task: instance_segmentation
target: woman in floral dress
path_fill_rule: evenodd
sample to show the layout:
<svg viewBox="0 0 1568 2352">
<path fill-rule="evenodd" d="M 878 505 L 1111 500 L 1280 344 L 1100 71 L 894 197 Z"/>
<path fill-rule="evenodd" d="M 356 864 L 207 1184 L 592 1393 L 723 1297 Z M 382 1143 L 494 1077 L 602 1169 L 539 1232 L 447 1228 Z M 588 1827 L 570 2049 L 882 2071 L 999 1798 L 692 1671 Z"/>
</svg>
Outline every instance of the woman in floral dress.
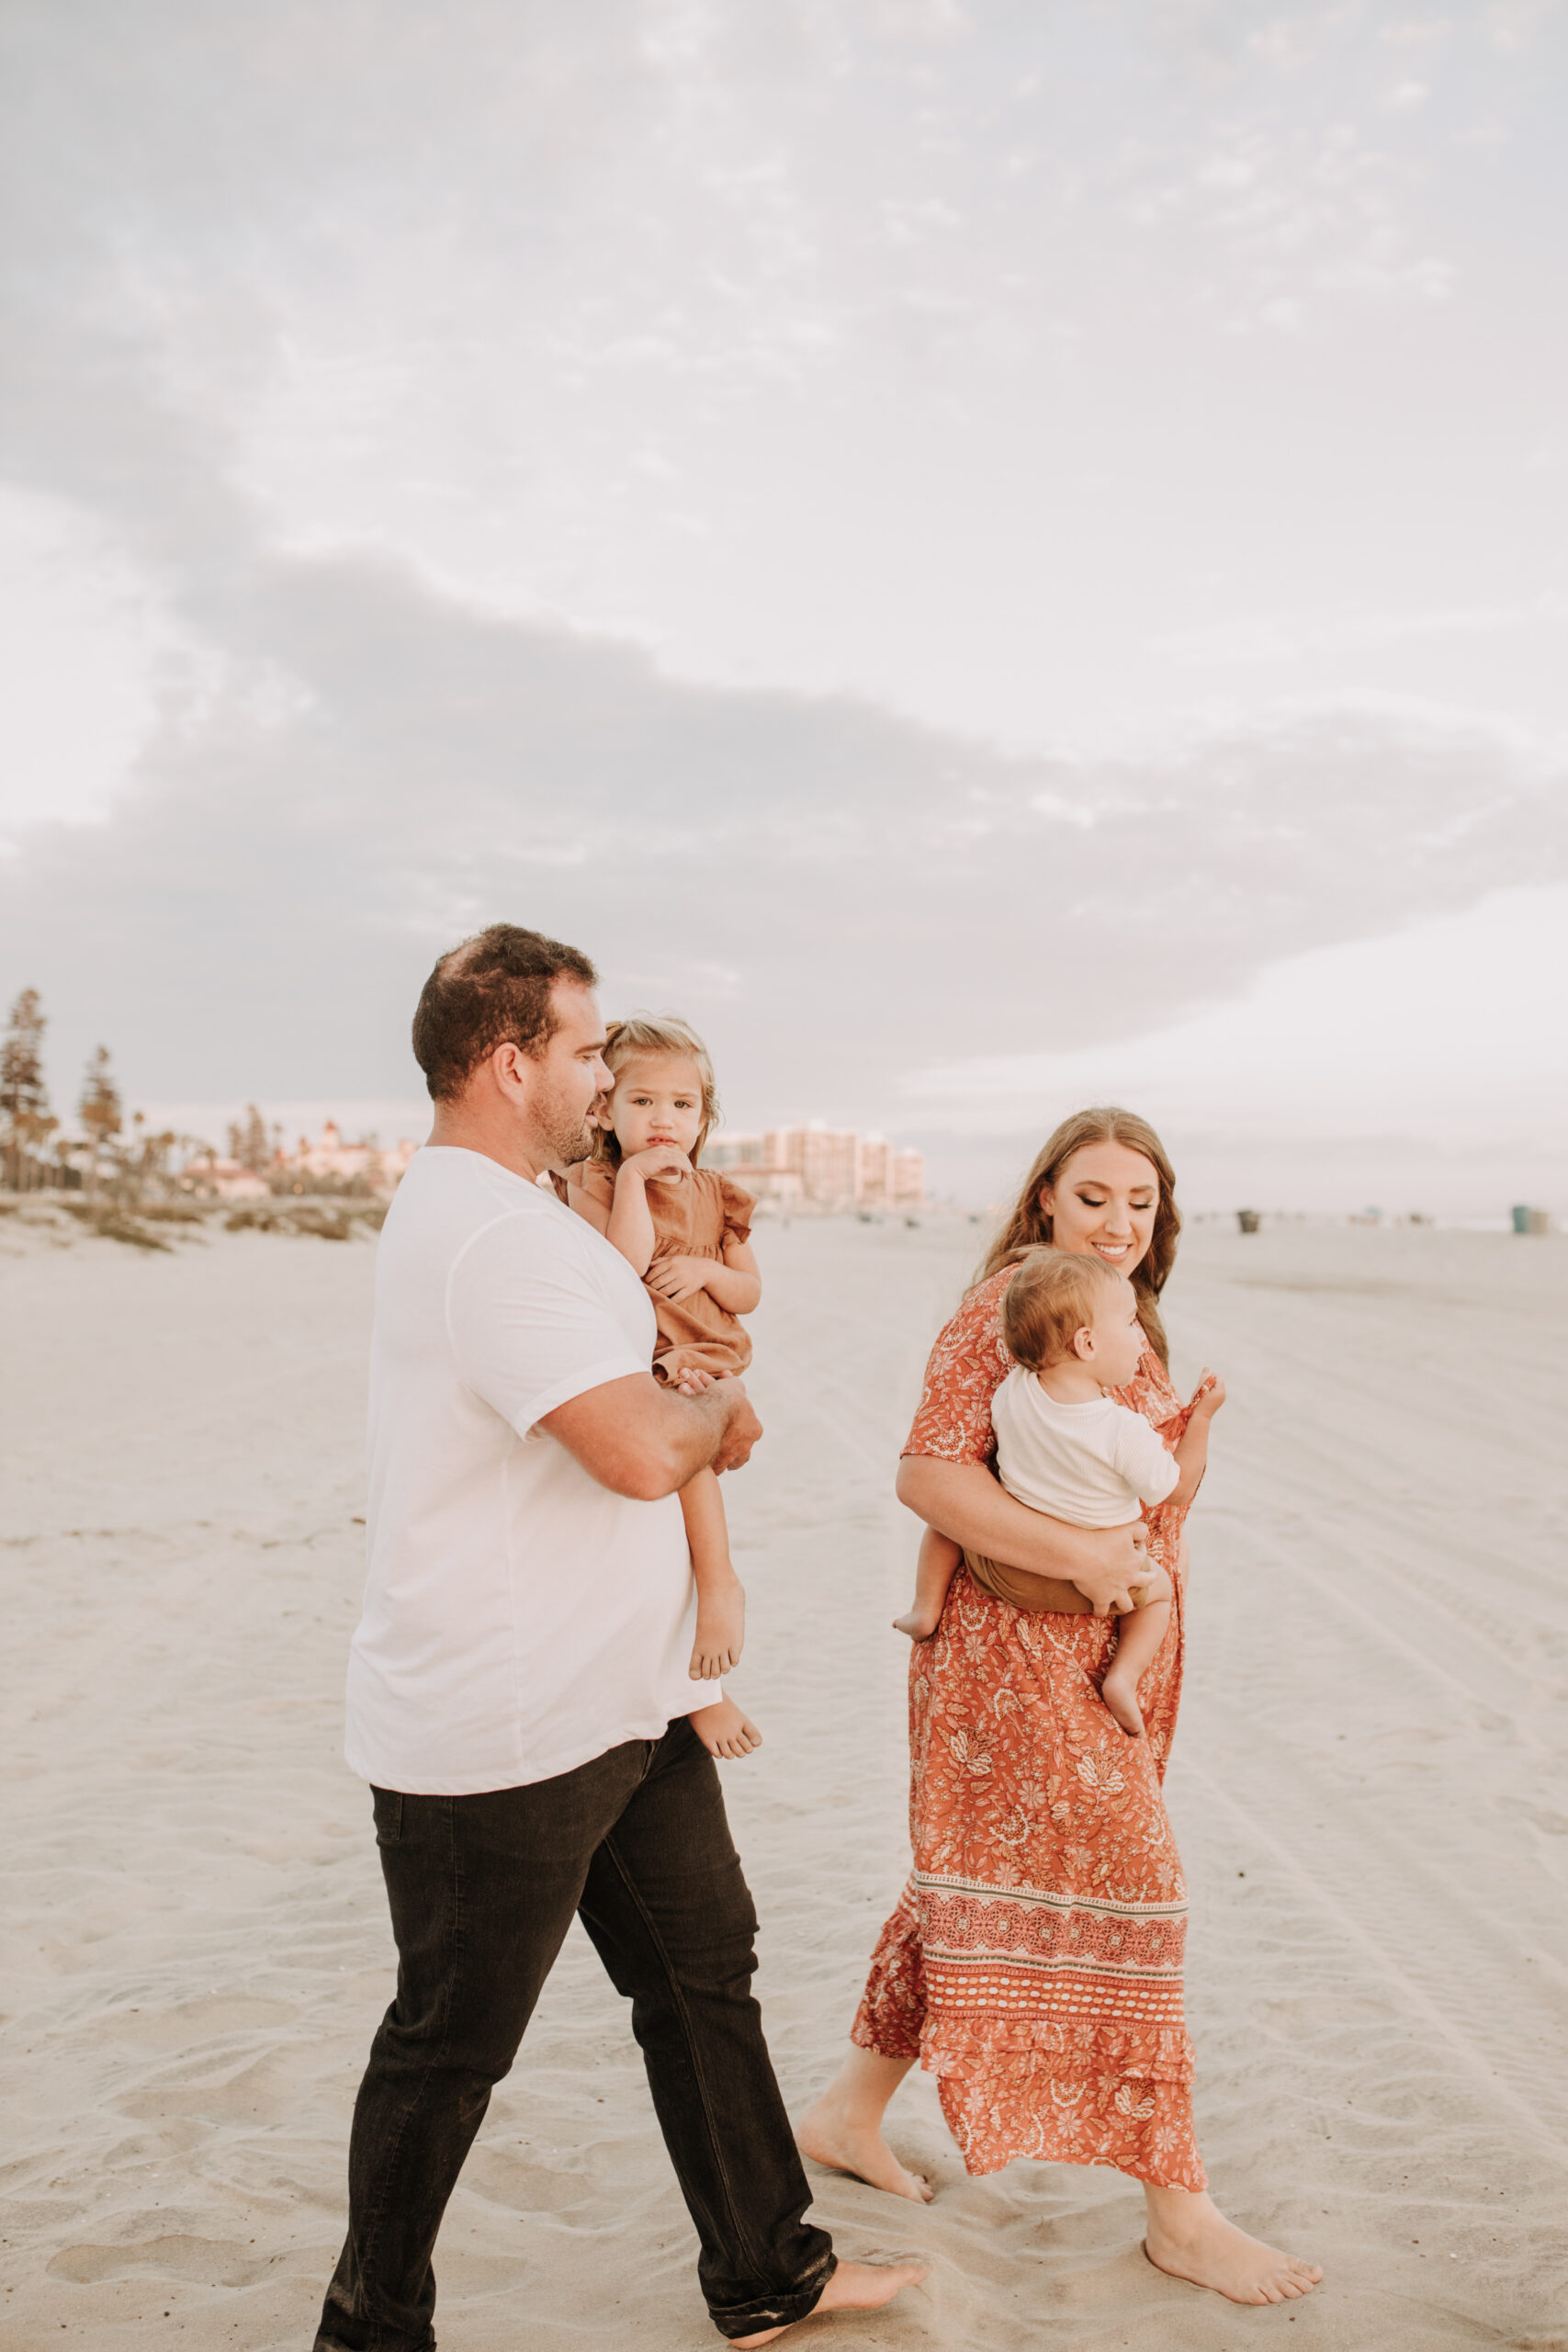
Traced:
<svg viewBox="0 0 1568 2352">
<path fill-rule="evenodd" d="M 1033 1242 L 1097 1254 L 1133 1280 L 1148 1343 L 1134 1384 L 1117 1395 L 1175 1443 L 1186 1412 L 1170 1382 L 1158 1303 L 1180 1231 L 1169 1161 L 1147 1123 L 1119 1110 L 1078 1113 L 1048 1139 L 977 1284 L 937 1340 L 899 1475 L 900 1498 L 966 1550 L 935 1634 L 914 1647 L 910 1685 L 912 1875 L 878 1942 L 844 2066 L 799 2126 L 805 2154 L 895 2192 L 925 2200 L 931 2190 L 894 2158 L 880 2128 L 888 2099 L 916 2060 L 937 2075 L 943 2111 L 971 2174 L 996 2171 L 1014 2158 L 1112 2165 L 1142 2182 L 1148 2208 L 1145 2250 L 1156 2267 L 1248 2304 L 1308 2294 L 1322 2272 L 1250 2237 L 1222 2216 L 1208 2194 L 1191 2117 L 1192 2055 L 1181 2004 L 1187 1890 L 1160 1789 L 1179 1704 L 1186 1555 L 1179 1510 L 1156 1509 L 1145 1529 L 1149 1556 L 1170 1572 L 1176 1600 L 1168 1635 L 1140 1685 L 1147 1737 L 1124 1735 L 1098 1694 L 1116 1638 L 1116 1617 L 1137 1562 L 1131 1532 L 1073 1529 L 1019 1504 L 992 1475 L 991 1396 L 1009 1368 L 998 1325 L 1013 1250 Z"/>
</svg>

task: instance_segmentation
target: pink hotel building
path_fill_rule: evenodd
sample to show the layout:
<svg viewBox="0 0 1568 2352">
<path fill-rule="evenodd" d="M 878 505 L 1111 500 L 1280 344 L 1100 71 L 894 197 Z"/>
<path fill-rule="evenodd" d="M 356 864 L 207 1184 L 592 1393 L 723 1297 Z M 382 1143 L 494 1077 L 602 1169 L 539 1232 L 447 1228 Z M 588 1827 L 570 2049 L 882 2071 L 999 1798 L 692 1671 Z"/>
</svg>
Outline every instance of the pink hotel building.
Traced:
<svg viewBox="0 0 1568 2352">
<path fill-rule="evenodd" d="M 828 1209 L 874 1208 L 914 1212 L 924 1203 L 923 1155 L 917 1149 L 897 1149 L 885 1136 L 829 1129 L 821 1121 L 803 1125 L 753 1133 L 716 1130 L 702 1154 L 704 1165 L 727 1171 L 758 1197 Z"/>
</svg>

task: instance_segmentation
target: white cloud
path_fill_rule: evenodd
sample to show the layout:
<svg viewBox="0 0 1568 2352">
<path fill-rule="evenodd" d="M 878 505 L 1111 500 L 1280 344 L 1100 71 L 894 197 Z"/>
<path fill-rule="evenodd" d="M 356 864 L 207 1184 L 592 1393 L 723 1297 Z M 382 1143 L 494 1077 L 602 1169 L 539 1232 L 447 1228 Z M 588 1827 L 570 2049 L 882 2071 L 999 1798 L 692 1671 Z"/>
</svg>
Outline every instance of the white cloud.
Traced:
<svg viewBox="0 0 1568 2352">
<path fill-rule="evenodd" d="M 1376 650 L 1418 640 L 1441 640 L 1495 637 L 1540 630 L 1560 633 L 1568 628 L 1568 594 L 1551 594 L 1497 604 L 1399 612 L 1348 612 L 1332 616 L 1293 615 L 1251 616 L 1168 633 L 1159 639 L 1159 650 L 1179 661 L 1197 664 L 1220 660 L 1232 663 L 1262 664 L 1302 655 Z"/>
<path fill-rule="evenodd" d="M 912 1074 L 904 1088 L 909 1098 L 970 1103 L 976 1117 L 993 1124 L 998 1105 L 1060 1099 L 1137 1098 L 1159 1120 L 1302 1136 L 1491 1124 L 1537 1132 L 1568 1147 L 1568 1038 L 1560 1010 L 1568 1000 L 1568 885 L 1491 891 L 1473 908 L 1268 964 L 1238 1000 L 1137 1037 L 1073 1052 L 988 1057 Z"/>
<path fill-rule="evenodd" d="M 874 1115 L 910 1069 L 1064 1035 L 1104 1043 L 1235 993 L 1272 960 L 1435 913 L 1551 867 L 1562 835 L 1551 748 L 1568 725 L 1550 453 L 1568 387 L 1542 324 L 1557 254 L 1530 191 L 1562 167 L 1543 22 L 1457 11 L 1440 39 L 1367 12 L 1312 6 L 1269 28 L 1205 5 L 1038 12 L 794 0 L 762 12 L 682 1 L 454 0 L 436 21 L 379 0 L 354 13 L 185 0 L 16 0 L 0 95 L 7 343 L 0 445 L 7 479 L 78 533 L 51 661 L 38 661 L 0 758 L 92 830 L 29 830 L 6 865 L 3 985 L 44 985 L 67 1062 L 111 1014 L 134 1086 L 205 1100 L 226 1088 L 399 1092 L 407 1003 L 434 950 L 497 910 L 580 934 L 620 989 L 689 1001 L 723 1049 L 736 1108 Z M 1478 120 L 1496 124 L 1517 169 L 1460 143 Z M 1388 111 L 1387 93 L 1419 79 L 1426 103 Z M 14 610 L 43 568 L 28 541 Z"/>
<path fill-rule="evenodd" d="M 633 650 L 467 610 L 402 570 L 367 559 L 288 560 L 236 548 L 209 594 L 228 634 L 226 678 L 207 711 L 159 737 L 107 825 L 31 831 L 0 880 L 10 985 L 40 985 L 68 1035 L 90 1039 L 110 1008 L 137 1086 L 162 1095 L 210 1097 L 220 1067 L 243 1057 L 250 1086 L 276 1094 L 405 1089 L 407 1009 L 434 953 L 498 913 L 573 938 L 604 963 L 609 1001 L 674 1001 L 712 1032 L 735 1113 L 886 1116 L 910 1069 L 1068 1037 L 1108 1042 L 1233 993 L 1277 956 L 1472 902 L 1485 888 L 1544 875 L 1562 854 L 1562 779 L 1507 735 L 1406 709 L 1280 712 L 1138 759 L 1009 759 L 849 700 L 716 691 L 661 677 Z M 260 711 L 247 682 L 260 675 L 291 683 Z"/>
<path fill-rule="evenodd" d="M 1061 1115 L 1089 1102 L 1124 1102 L 1152 1120 L 1172 1151 L 1189 1208 L 1239 1205 L 1340 1211 L 1376 1203 L 1390 1210 L 1499 1219 L 1520 1198 L 1568 1212 L 1568 1042 L 1560 1010 L 1568 1000 L 1568 885 L 1490 893 L 1477 907 L 1368 940 L 1309 951 L 1265 967 L 1239 1001 L 1122 1041 L 1074 1051 L 976 1060 L 913 1075 L 907 1083 L 908 1109 L 942 1182 L 967 1199 L 1000 1198 L 1017 1182 L 1037 1143 Z"/>
</svg>

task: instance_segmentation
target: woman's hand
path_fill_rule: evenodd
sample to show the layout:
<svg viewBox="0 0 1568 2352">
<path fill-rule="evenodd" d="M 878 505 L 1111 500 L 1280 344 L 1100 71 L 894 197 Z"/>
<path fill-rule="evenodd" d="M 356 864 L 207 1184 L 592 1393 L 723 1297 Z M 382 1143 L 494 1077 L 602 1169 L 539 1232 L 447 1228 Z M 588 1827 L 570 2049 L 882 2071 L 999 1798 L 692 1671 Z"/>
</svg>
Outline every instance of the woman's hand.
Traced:
<svg viewBox="0 0 1568 2352">
<path fill-rule="evenodd" d="M 1070 1580 L 1089 1602 L 1095 1616 L 1128 1613 L 1134 1593 L 1150 1575 L 1145 1527 L 1141 1521 L 1109 1530 L 1083 1531 L 1093 1534 L 1100 1556 L 1092 1563 L 1075 1571 Z"/>
<path fill-rule="evenodd" d="M 1190 1417 L 1210 1419 L 1225 1402 L 1226 1391 L 1223 1378 L 1205 1368 L 1188 1408 Z"/>
<path fill-rule="evenodd" d="M 686 1298 L 705 1287 L 712 1262 L 696 1256 L 673 1255 L 651 1264 L 645 1278 L 648 1287 L 674 1303 Z"/>
</svg>

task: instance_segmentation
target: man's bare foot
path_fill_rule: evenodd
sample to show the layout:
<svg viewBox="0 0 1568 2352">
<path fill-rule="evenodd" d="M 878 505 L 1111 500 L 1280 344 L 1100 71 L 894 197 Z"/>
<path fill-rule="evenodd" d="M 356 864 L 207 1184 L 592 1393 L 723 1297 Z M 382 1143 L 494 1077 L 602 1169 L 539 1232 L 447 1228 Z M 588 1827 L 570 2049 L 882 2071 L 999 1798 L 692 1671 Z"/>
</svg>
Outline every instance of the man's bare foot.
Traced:
<svg viewBox="0 0 1568 2352">
<path fill-rule="evenodd" d="M 1160 2188 L 1148 2192 L 1148 2232 L 1143 2249 L 1153 2267 L 1246 2305 L 1271 2304 L 1309 2294 L 1323 2277 L 1322 2270 L 1251 2237 L 1220 2214 L 1208 2195 Z"/>
<path fill-rule="evenodd" d="M 893 1628 L 902 1633 L 913 1641 L 922 1641 L 934 1634 L 941 1621 L 941 1608 L 927 1611 L 918 1606 L 892 1621 Z"/>
<path fill-rule="evenodd" d="M 1137 1677 L 1130 1671 L 1125 1677 L 1118 1678 L 1114 1663 L 1104 1678 L 1100 1693 L 1104 1702 L 1123 1731 L 1133 1737 L 1145 1736 L 1145 1726 L 1137 1698 Z"/>
<path fill-rule="evenodd" d="M 804 2155 L 829 2169 L 850 2175 L 877 2188 L 925 2204 L 935 2195 L 928 2180 L 904 2167 L 889 2149 L 876 2125 L 857 2120 L 829 2091 L 806 2112 L 795 2127 L 795 2143 Z"/>
<path fill-rule="evenodd" d="M 912 2257 L 880 2263 L 840 2262 L 809 2316 L 836 2310 L 871 2311 L 885 2307 L 906 2287 L 921 2282 L 930 2273 L 931 2264 Z M 786 2332 L 787 2324 L 729 2341 L 744 2352 L 749 2348 L 771 2344 Z"/>
<path fill-rule="evenodd" d="M 699 1591 L 694 1643 L 689 1668 L 690 1679 L 701 1680 L 717 1679 L 739 1664 L 744 1642 L 745 1594 L 739 1580 L 732 1576 L 729 1582 L 717 1590 Z"/>
<path fill-rule="evenodd" d="M 705 1747 L 716 1758 L 732 1760 L 743 1758 L 762 1745 L 762 1735 L 733 1701 L 728 1698 L 693 1712 L 689 1720 Z"/>
</svg>

